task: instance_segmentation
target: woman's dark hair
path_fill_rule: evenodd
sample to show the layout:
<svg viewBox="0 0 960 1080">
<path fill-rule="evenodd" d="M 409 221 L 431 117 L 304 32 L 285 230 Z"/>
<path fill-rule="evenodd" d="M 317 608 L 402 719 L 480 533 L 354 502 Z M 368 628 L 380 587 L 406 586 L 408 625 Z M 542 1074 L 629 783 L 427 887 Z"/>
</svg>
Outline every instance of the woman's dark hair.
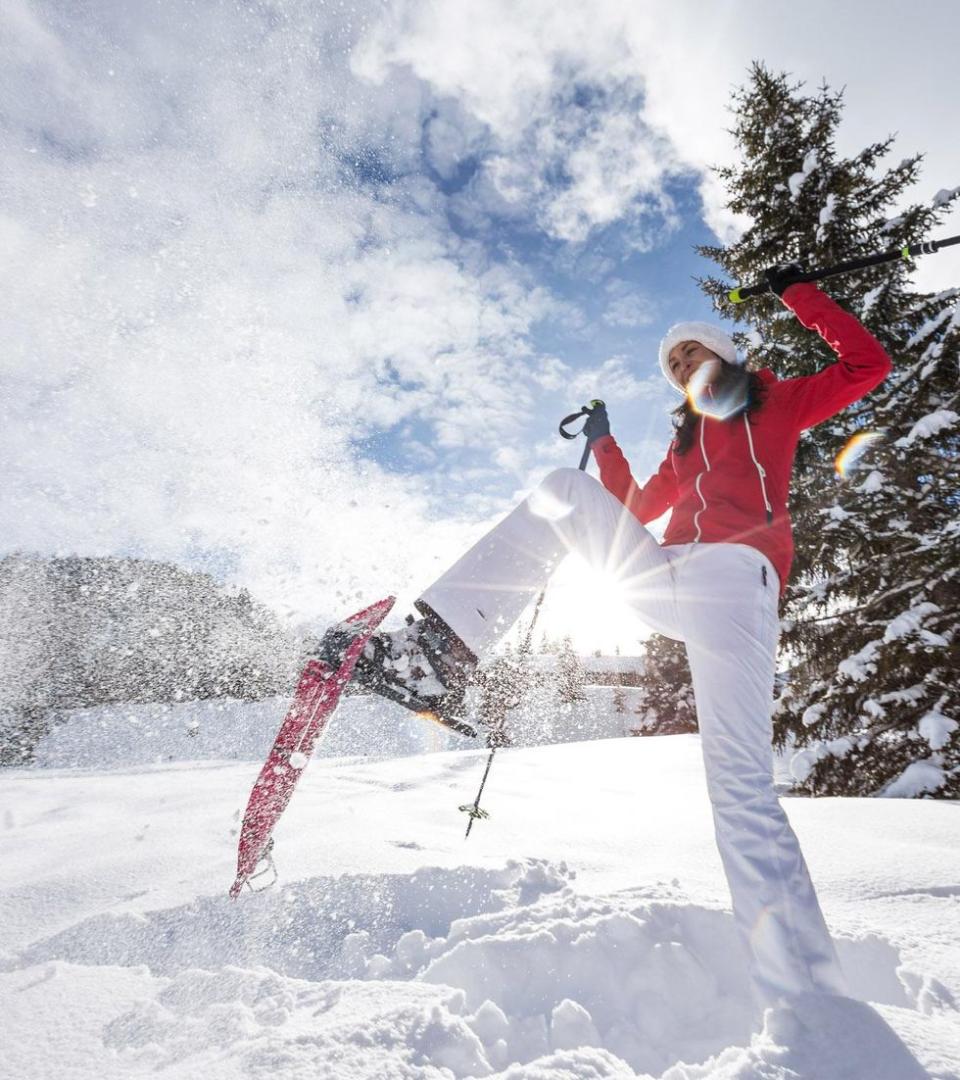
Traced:
<svg viewBox="0 0 960 1080">
<path fill-rule="evenodd" d="M 762 406 L 766 388 L 763 382 L 755 372 L 748 372 L 742 366 L 729 363 L 721 358 L 721 371 L 715 383 L 716 391 L 721 395 L 740 396 L 742 384 L 746 384 L 745 404 L 728 419 L 744 414 L 750 415 L 758 411 Z M 698 414 L 685 396 L 683 403 L 673 410 L 675 435 L 674 452 L 681 455 L 685 453 L 693 443 L 695 426 Z"/>
</svg>

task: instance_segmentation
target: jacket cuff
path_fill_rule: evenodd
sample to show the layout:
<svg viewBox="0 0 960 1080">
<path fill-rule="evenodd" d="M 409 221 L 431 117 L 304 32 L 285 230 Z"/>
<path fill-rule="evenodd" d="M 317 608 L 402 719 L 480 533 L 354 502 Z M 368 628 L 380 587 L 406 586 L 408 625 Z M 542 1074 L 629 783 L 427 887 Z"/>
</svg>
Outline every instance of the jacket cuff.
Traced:
<svg viewBox="0 0 960 1080">
<path fill-rule="evenodd" d="M 616 446 L 615 438 L 611 435 L 604 435 L 594 441 L 591 447 L 595 453 L 606 450 L 607 448 Z"/>
<path fill-rule="evenodd" d="M 787 287 L 780 299 L 788 308 L 796 313 L 798 303 L 802 305 L 805 299 L 820 294 L 821 291 L 814 282 L 798 282 Z"/>
</svg>

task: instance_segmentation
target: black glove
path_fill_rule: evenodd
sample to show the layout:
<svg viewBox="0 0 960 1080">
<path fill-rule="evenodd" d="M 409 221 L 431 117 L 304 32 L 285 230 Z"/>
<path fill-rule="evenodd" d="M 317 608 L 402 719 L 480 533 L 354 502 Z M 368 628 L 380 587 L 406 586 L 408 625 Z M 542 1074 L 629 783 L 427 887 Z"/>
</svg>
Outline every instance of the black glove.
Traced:
<svg viewBox="0 0 960 1080">
<path fill-rule="evenodd" d="M 763 272 L 763 277 L 772 292 L 781 297 L 786 289 L 791 285 L 797 283 L 805 272 L 803 268 L 799 263 L 792 263 L 775 265 L 768 268 Z"/>
<path fill-rule="evenodd" d="M 605 404 L 602 400 L 596 399 L 583 408 L 588 411 L 588 416 L 583 429 L 583 433 L 589 445 L 602 437 L 610 435 L 610 426 Z"/>
</svg>

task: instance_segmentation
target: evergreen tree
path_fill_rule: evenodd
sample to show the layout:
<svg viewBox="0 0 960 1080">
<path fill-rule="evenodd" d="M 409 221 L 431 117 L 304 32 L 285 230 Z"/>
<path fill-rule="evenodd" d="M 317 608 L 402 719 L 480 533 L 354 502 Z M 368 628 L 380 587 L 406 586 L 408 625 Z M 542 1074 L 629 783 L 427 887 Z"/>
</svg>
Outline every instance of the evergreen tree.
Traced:
<svg viewBox="0 0 960 1080">
<path fill-rule="evenodd" d="M 0 560 L 0 765 L 28 764 L 39 741 L 68 710 L 120 703 L 169 702 L 227 697 L 253 701 L 289 691 L 296 675 L 299 646 L 285 632 L 273 615 L 243 590 L 235 595 L 209 577 L 158 561 L 132 559 L 11 555 Z"/>
<path fill-rule="evenodd" d="M 785 604 L 781 645 L 791 665 L 775 714 L 775 743 L 803 746 L 795 772 L 801 789 L 814 794 L 960 794 L 960 718 L 956 674 L 960 667 L 958 570 L 960 566 L 960 427 L 958 423 L 959 289 L 929 295 L 912 288 L 910 264 L 901 261 L 828 280 L 824 290 L 866 325 L 894 359 L 894 371 L 882 386 L 843 413 L 805 433 L 798 446 L 791 503 L 797 559 Z M 960 194 L 960 187 L 892 213 L 919 178 L 921 155 L 910 156 L 891 168 L 880 164 L 894 144 L 891 136 L 850 157 L 839 156 L 835 145 L 843 98 L 824 84 L 814 95 L 758 64 L 735 98 L 737 165 L 717 170 L 729 197 L 728 206 L 750 222 L 740 239 L 729 247 L 700 249 L 721 266 L 729 282 L 753 282 L 769 264 L 797 260 L 807 266 L 823 265 L 938 236 L 936 227 Z M 719 310 L 739 321 L 750 367 L 771 367 L 780 378 L 813 374 L 835 358 L 818 336 L 804 329 L 773 295 L 730 309 L 722 282 L 712 278 L 700 282 Z M 833 462 L 851 435 L 868 431 L 881 435 L 851 477 L 838 481 Z"/>
<path fill-rule="evenodd" d="M 684 644 L 654 633 L 647 641 L 645 647 L 643 670 L 639 680 L 640 702 L 635 711 L 642 718 L 632 732 L 642 735 L 662 735 L 694 732 L 698 730 L 691 677 Z"/>
<path fill-rule="evenodd" d="M 614 712 L 618 714 L 623 714 L 626 709 L 626 696 L 621 681 L 618 680 L 615 684 L 612 699 L 612 707 Z"/>
<path fill-rule="evenodd" d="M 579 657 L 574 650 L 570 637 L 565 637 L 559 650 L 557 670 L 558 686 L 558 695 L 561 702 L 567 704 L 571 704 L 586 699 L 584 688 L 585 680 L 583 667 Z"/>
</svg>

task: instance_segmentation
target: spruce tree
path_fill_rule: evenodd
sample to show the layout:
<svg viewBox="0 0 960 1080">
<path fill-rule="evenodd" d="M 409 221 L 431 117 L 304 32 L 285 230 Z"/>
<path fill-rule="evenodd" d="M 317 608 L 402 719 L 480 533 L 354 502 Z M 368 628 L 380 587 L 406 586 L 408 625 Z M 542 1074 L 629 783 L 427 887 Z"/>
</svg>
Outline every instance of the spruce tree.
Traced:
<svg viewBox="0 0 960 1080">
<path fill-rule="evenodd" d="M 912 265 L 902 261 L 827 280 L 821 287 L 879 338 L 895 363 L 886 382 L 846 411 L 805 433 L 798 446 L 790 504 L 797 557 L 783 609 L 781 656 L 789 668 L 774 716 L 775 744 L 800 746 L 793 771 L 801 790 L 813 794 L 960 795 L 960 710 L 956 674 L 960 667 L 960 524 L 960 407 L 957 372 L 960 347 L 960 288 L 929 295 L 911 286 Z M 937 226 L 960 194 L 960 187 L 899 210 L 919 178 L 922 155 L 909 156 L 892 167 L 882 163 L 894 146 L 893 136 L 869 145 L 853 157 L 842 157 L 834 145 L 842 114 L 842 95 L 824 85 L 814 94 L 757 64 L 733 102 L 739 163 L 718 170 L 732 210 L 747 216 L 749 227 L 732 246 L 699 249 L 721 266 L 728 283 L 755 282 L 767 265 L 795 260 L 810 268 L 938 237 Z M 723 316 L 737 321 L 750 368 L 769 367 L 781 378 L 812 374 L 835 360 L 831 351 L 770 294 L 734 307 L 725 300 L 725 283 L 711 278 L 699 282 Z M 839 480 L 833 463 L 851 435 L 868 430 L 880 434 L 853 474 Z"/>
<path fill-rule="evenodd" d="M 585 699 L 585 678 L 583 666 L 578 655 L 574 650 L 571 639 L 568 635 L 563 640 L 558 654 L 557 671 L 557 691 L 560 702 L 566 704 L 572 704 Z"/>
<path fill-rule="evenodd" d="M 652 634 L 645 644 L 643 669 L 639 679 L 640 701 L 635 711 L 640 719 L 633 729 L 635 735 L 662 735 L 694 732 L 698 730 L 690 670 L 683 644 L 658 634 Z"/>
</svg>

